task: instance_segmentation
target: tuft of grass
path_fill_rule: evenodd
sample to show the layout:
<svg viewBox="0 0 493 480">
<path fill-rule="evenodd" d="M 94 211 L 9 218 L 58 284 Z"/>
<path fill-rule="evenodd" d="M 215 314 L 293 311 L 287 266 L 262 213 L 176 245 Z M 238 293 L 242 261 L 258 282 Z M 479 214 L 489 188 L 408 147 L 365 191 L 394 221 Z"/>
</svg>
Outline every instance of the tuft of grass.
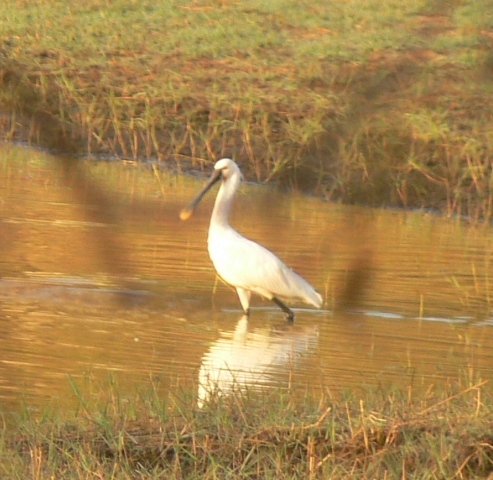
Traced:
<svg viewBox="0 0 493 480">
<path fill-rule="evenodd" d="M 492 1 L 345 0 L 305 2 L 278 0 L 270 2 L 195 1 L 140 2 L 92 0 L 75 4 L 66 0 L 49 2 L 20 0 L 5 6 L 1 20 L 0 104 L 5 115 L 0 119 L 5 138 L 29 141 L 63 152 L 176 162 L 180 168 L 200 168 L 225 155 L 241 159 L 246 176 L 261 182 L 273 181 L 350 203 L 432 208 L 478 220 L 493 217 L 490 157 L 493 136 L 489 128 L 493 112 L 491 80 Z"/>
<path fill-rule="evenodd" d="M 359 479 L 382 478 L 485 478 L 493 472 L 493 438 L 491 434 L 492 403 L 491 390 L 484 381 L 466 385 L 459 382 L 444 389 L 431 387 L 423 394 L 416 394 L 411 390 L 392 391 L 379 389 L 334 397 L 328 392 L 317 401 L 288 392 L 275 390 L 240 392 L 217 399 L 198 410 L 191 395 L 161 399 L 154 386 L 149 392 L 123 399 L 115 384 L 104 397 L 89 404 L 81 398 L 81 408 L 71 421 L 53 416 L 37 418 L 27 415 L 12 420 L 3 429 L 0 444 L 0 471 L 3 478 L 75 478 L 82 479 L 105 478 L 166 478 L 170 479 L 191 478 L 209 479 L 216 478 L 350 478 Z"/>
</svg>

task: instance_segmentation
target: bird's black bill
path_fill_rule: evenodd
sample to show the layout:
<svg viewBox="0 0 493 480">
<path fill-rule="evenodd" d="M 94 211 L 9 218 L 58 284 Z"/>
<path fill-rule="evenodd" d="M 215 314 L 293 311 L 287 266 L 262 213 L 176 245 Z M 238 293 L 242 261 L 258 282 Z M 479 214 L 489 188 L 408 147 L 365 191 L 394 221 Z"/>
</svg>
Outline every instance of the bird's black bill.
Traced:
<svg viewBox="0 0 493 480">
<path fill-rule="evenodd" d="M 180 219 L 184 221 L 189 219 L 192 215 L 196 207 L 208 191 L 216 182 L 220 180 L 221 176 L 221 170 L 214 170 L 214 171 L 208 182 L 195 198 L 184 208 L 180 211 Z"/>
</svg>

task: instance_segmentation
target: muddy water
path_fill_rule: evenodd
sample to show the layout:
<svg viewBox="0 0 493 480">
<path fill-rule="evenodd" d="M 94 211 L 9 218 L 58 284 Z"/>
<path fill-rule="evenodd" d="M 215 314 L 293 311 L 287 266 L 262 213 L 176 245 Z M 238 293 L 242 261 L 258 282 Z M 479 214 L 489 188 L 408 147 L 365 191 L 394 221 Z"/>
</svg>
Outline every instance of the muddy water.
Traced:
<svg viewBox="0 0 493 480">
<path fill-rule="evenodd" d="M 199 179 L 179 177 L 130 164 L 101 162 L 84 164 L 78 173 L 65 174 L 59 160 L 37 151 L 3 145 L 0 165 L 0 406 L 3 412 L 15 410 L 22 404 L 36 409 L 54 405 L 69 407 L 77 402 L 72 383 L 86 395 L 102 391 L 109 382 L 118 382 L 118 388 L 127 395 L 155 387 L 164 394 L 192 388 L 202 402 L 208 398 L 210 384 L 217 384 L 224 393 L 244 385 L 278 385 L 312 391 L 316 394 L 381 385 L 420 388 L 461 379 L 467 382 L 493 378 L 493 320 L 490 302 L 493 287 L 490 276 L 493 239 L 491 228 L 475 228 L 430 214 L 339 206 L 311 198 L 280 193 L 266 187 L 243 185 L 235 203 L 232 222 L 239 231 L 267 246 L 312 283 L 327 299 L 322 311 L 297 307 L 295 324 L 289 325 L 276 307 L 256 298 L 250 320 L 244 319 L 235 293 L 216 279 L 206 248 L 207 227 L 214 194 L 205 199 L 198 212 L 187 222 L 179 222 L 178 213 L 204 183 Z"/>
</svg>

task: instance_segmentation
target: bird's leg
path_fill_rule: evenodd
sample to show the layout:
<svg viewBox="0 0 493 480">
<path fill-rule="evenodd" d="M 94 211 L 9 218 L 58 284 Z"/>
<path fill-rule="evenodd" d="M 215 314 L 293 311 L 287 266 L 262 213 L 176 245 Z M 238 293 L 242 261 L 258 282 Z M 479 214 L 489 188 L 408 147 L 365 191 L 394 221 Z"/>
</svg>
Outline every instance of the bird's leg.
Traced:
<svg viewBox="0 0 493 480">
<path fill-rule="evenodd" d="M 242 288 L 238 287 L 236 289 L 241 304 L 246 315 L 249 315 L 250 311 L 250 304 L 251 292 Z"/>
<path fill-rule="evenodd" d="M 282 301 L 275 297 L 271 299 L 282 309 L 286 316 L 286 318 L 289 322 L 293 322 L 294 320 L 294 315 L 293 311 L 286 306 Z"/>
</svg>

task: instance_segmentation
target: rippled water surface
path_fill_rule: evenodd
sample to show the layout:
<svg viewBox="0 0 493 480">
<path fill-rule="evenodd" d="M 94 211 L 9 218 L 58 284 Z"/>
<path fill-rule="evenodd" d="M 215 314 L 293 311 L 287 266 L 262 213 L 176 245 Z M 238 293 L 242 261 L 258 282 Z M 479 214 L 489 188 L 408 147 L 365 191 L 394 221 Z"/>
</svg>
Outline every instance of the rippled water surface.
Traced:
<svg viewBox="0 0 493 480">
<path fill-rule="evenodd" d="M 206 250 L 208 221 L 215 194 L 211 192 L 188 223 L 179 221 L 178 213 L 203 185 L 203 179 L 179 177 L 150 168 L 116 162 L 84 163 L 76 173 L 62 169 L 62 161 L 34 150 L 3 145 L 0 165 L 0 403 L 3 411 L 17 410 L 22 403 L 36 409 L 53 404 L 70 406 L 75 400 L 74 383 L 84 392 L 100 389 L 111 379 L 127 394 L 158 385 L 163 393 L 194 389 L 200 403 L 207 400 L 211 384 L 218 385 L 224 394 L 243 385 L 258 386 L 281 385 L 317 394 L 378 385 L 421 388 L 447 381 L 489 379 L 493 376 L 493 318 L 490 311 L 492 235 L 490 227 L 477 228 L 429 214 L 341 206 L 294 194 L 282 194 L 268 187 L 243 185 L 235 201 L 231 223 L 245 235 L 267 246 L 323 293 L 326 303 L 320 312 L 297 305 L 295 324 L 287 324 L 281 311 L 274 305 L 256 298 L 249 321 L 242 315 L 236 293 L 217 280 Z"/>
</svg>

